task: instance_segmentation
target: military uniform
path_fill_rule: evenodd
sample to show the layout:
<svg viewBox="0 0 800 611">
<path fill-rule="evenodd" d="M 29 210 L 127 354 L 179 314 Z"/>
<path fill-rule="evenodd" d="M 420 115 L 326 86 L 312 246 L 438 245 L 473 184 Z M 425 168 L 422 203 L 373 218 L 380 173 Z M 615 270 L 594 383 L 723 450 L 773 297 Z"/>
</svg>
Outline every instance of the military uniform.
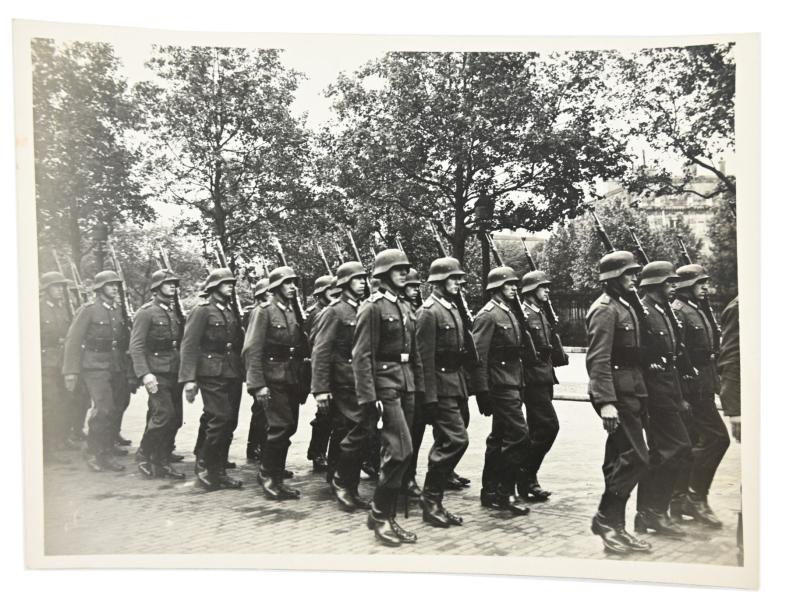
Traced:
<svg viewBox="0 0 800 611">
<path fill-rule="evenodd" d="M 264 410 L 259 403 L 254 397 L 251 407 L 251 415 L 248 434 L 246 453 L 248 461 L 260 461 L 263 447 L 266 437 L 266 418 Z M 243 313 L 243 324 L 245 331 L 248 329 L 253 312 L 261 303 L 258 302 L 246 307 Z"/>
<path fill-rule="evenodd" d="M 188 316 L 180 350 L 180 365 L 178 383 L 182 385 L 193 381 L 197 384 L 203 399 L 203 411 L 195 454 L 211 475 L 224 475 L 227 458 L 234 431 L 237 425 L 244 373 L 240 352 L 244 335 L 230 304 L 219 299 L 214 294 L 197 304 Z"/>
<path fill-rule="evenodd" d="M 523 466 L 518 485 L 521 495 L 526 495 L 532 482 L 538 482 L 537 475 L 545 456 L 551 448 L 559 431 L 559 421 L 552 402 L 554 385 L 558 384 L 552 357 L 554 350 L 563 350 L 559 340 L 549 320 L 540 306 L 526 301 L 523 305 L 527 326 L 534 343 L 538 359 L 525 361 L 525 378 L 524 401 L 530 443 L 528 455 Z"/>
<path fill-rule="evenodd" d="M 523 370 L 521 358 L 523 330 L 511 308 L 496 297 L 489 301 L 475 316 L 473 331 L 480 362 L 475 370 L 474 387 L 476 394 L 489 392 L 492 405 L 492 430 L 486 441 L 485 459 L 482 478 L 482 495 L 498 493 L 503 498 L 513 494 L 517 473 L 529 451 L 528 431 L 523 412 L 521 395 L 524 384 Z"/>
<path fill-rule="evenodd" d="M 130 360 L 128 355 L 129 331 L 125 324 L 120 307 L 99 295 L 94 302 L 83 306 L 79 309 L 69 329 L 65 343 L 63 375 L 81 375 L 93 402 L 93 409 L 89 418 L 88 451 L 91 456 L 110 456 L 117 433 L 117 424 L 121 417 L 120 412 L 129 401 Z"/>
<path fill-rule="evenodd" d="M 420 394 L 424 420 L 432 424 L 434 431 L 434 441 L 428 457 L 428 467 L 423 490 L 423 496 L 441 504 L 446 481 L 466 451 L 469 439 L 462 414 L 467 408 L 468 395 L 466 369 L 469 357 L 465 343 L 465 327 L 457 307 L 436 289 L 425 301 L 419 311 L 417 329 L 417 340 L 425 382 L 425 392 Z M 449 520 L 441 520 L 443 526 Z"/>
<path fill-rule="evenodd" d="M 730 444 L 728 431 L 716 408 L 715 395 L 720 385 L 716 365 L 715 333 L 711 322 L 696 301 L 684 295 L 678 295 L 673 308 L 684 329 L 686 346 L 692 363 L 699 373 L 683 381 L 683 395 L 691 406 L 691 412 L 685 416 L 693 447 L 691 464 L 683 467 L 676 483 L 675 493 L 679 495 L 691 492 L 701 499 L 706 498 L 718 466 Z"/>
<path fill-rule="evenodd" d="M 725 308 L 720 318 L 722 329 L 722 339 L 718 364 L 721 377 L 721 385 L 720 396 L 724 413 L 729 417 L 737 417 L 741 416 L 740 367 L 739 328 L 739 299 L 737 295 Z"/>
<path fill-rule="evenodd" d="M 312 433 L 307 452 L 307 458 L 315 462 L 315 468 L 327 468 L 326 458 L 328 454 L 333 425 L 330 414 L 325 413 L 318 408 L 311 422 Z M 317 321 L 322 312 L 328 305 L 317 299 L 305 312 L 306 316 L 304 327 L 307 336 L 311 339 L 315 334 Z M 312 366 L 312 381 L 313 379 L 313 364 Z"/>
<path fill-rule="evenodd" d="M 148 414 L 146 427 L 140 446 L 140 454 L 154 463 L 161 465 L 167 464 L 174 447 L 175 437 L 183 422 L 181 387 L 178 382 L 180 362 L 180 350 L 183 328 L 174 309 L 172 300 L 157 296 L 140 308 L 134 317 L 130 346 L 130 351 L 135 375 L 140 379 L 149 374 L 156 376 L 158 387 L 156 394 L 148 394 Z"/>
<path fill-rule="evenodd" d="M 70 317 L 62 302 L 55 302 L 43 294 L 39 302 L 40 316 L 41 368 L 43 421 L 43 446 L 46 454 L 64 445 L 69 434 L 70 418 L 75 407 L 73 393 L 67 393 L 62 374 L 64 343 L 70 324 Z"/>
<path fill-rule="evenodd" d="M 255 310 L 248 328 L 243 352 L 247 371 L 246 380 L 248 391 L 253 393 L 265 387 L 269 389 L 269 404 L 265 412 L 267 426 L 266 437 L 261 456 L 261 473 L 282 482 L 292 435 L 296 432 L 300 405 L 305 398 L 301 394 L 301 380 L 303 361 L 307 351 L 301 326 L 290 303 L 276 293 L 271 302 L 260 304 Z"/>
</svg>

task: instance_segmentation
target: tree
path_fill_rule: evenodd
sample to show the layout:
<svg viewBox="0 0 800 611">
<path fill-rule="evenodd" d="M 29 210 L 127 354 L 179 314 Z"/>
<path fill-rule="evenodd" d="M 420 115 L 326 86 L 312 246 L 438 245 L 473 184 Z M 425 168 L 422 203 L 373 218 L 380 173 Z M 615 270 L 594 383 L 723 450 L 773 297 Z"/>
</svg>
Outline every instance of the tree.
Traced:
<svg viewBox="0 0 800 611">
<path fill-rule="evenodd" d="M 711 285 L 715 301 L 722 307 L 738 294 L 738 276 L 737 235 L 736 220 L 725 206 L 721 206 L 716 209 L 709 227 L 708 236 L 710 247 L 710 255 L 701 260 L 711 277 Z"/>
<path fill-rule="evenodd" d="M 170 202 L 188 207 L 199 213 L 199 220 L 185 225 L 210 238 L 218 238 L 235 268 L 237 255 L 246 247 L 264 241 L 264 236 L 291 214 L 297 214 L 315 205 L 304 179 L 304 168 L 308 155 L 308 136 L 299 120 L 291 115 L 290 108 L 300 75 L 281 64 L 279 51 L 270 49 L 159 46 L 146 65 L 155 72 L 156 80 L 139 86 L 138 94 L 148 112 L 148 133 L 153 142 L 148 170 L 159 179 L 159 192 Z"/>
<path fill-rule="evenodd" d="M 32 43 L 35 180 L 39 245 L 43 251 L 40 261 L 50 261 L 49 248 L 68 252 L 77 263 L 92 248 L 91 229 L 100 226 L 108 230 L 125 221 L 144 222 L 153 218 L 154 213 L 145 200 L 137 170 L 141 155 L 131 141 L 130 133 L 138 124 L 137 108 L 120 73 L 120 63 L 110 44 L 78 42 L 58 46 L 52 39 L 34 39 Z"/>
<path fill-rule="evenodd" d="M 621 89 L 620 97 L 630 124 L 626 137 L 641 138 L 659 154 L 678 157 L 683 160 L 683 173 L 678 177 L 658 158 L 631 170 L 626 177 L 626 184 L 631 191 L 638 193 L 650 191 L 656 195 L 693 194 L 706 199 L 713 199 L 725 194 L 728 205 L 735 209 L 735 177 L 727 173 L 722 159 L 734 149 L 735 64 L 733 43 L 669 48 L 647 49 L 620 60 L 620 84 L 628 88 Z M 698 170 L 707 172 L 712 178 L 711 185 L 703 185 L 697 174 Z"/>
<path fill-rule="evenodd" d="M 450 239 L 455 257 L 462 258 L 468 239 L 481 229 L 514 228 L 542 229 L 565 217 L 575 217 L 596 179 L 622 176 L 624 146 L 603 123 L 609 111 L 603 104 L 605 89 L 603 54 L 592 52 L 563 53 L 545 57 L 535 53 L 444 53 L 390 53 L 365 65 L 353 75 L 342 75 L 328 91 L 340 124 L 331 129 L 329 152 L 337 169 L 334 184 L 339 197 L 351 205 L 352 214 L 341 217 L 343 222 L 363 221 L 362 213 L 385 216 L 389 209 L 401 210 L 411 235 L 426 241 L 419 219 L 438 218 L 452 228 Z"/>
</svg>

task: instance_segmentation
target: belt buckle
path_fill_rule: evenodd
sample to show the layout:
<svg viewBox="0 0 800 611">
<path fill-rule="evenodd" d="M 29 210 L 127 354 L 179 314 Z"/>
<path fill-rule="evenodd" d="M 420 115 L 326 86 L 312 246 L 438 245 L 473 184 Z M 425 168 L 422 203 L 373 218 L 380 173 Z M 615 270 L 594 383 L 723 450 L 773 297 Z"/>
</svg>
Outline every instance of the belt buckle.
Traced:
<svg viewBox="0 0 800 611">
<path fill-rule="evenodd" d="M 290 358 L 295 356 L 296 351 L 296 347 L 289 347 L 289 354 Z"/>
<path fill-rule="evenodd" d="M 227 344 L 226 342 L 225 348 L 227 352 L 230 352 L 233 346 L 233 344 L 229 342 Z"/>
<path fill-rule="evenodd" d="M 174 348 L 178 347 L 177 346 L 177 340 L 172 340 L 171 342 L 171 346 Z"/>
<path fill-rule="evenodd" d="M 409 353 L 401 353 L 400 356 L 400 362 L 403 363 L 408 363 L 409 361 Z"/>
<path fill-rule="evenodd" d="M 111 348 L 112 350 L 117 348 L 117 340 L 112 340 L 111 343 Z"/>
</svg>

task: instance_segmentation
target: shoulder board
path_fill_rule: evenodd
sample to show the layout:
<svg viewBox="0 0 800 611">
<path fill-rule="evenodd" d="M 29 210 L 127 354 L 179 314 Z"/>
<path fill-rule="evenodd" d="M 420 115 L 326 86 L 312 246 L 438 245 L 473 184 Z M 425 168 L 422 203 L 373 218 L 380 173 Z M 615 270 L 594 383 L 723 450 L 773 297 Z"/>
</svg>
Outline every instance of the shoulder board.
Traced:
<svg viewBox="0 0 800 611">
<path fill-rule="evenodd" d="M 678 300 L 675 300 L 672 306 L 673 310 L 679 311 L 679 310 L 683 309 L 684 305 L 685 305 L 682 301 Z"/>
<path fill-rule="evenodd" d="M 493 310 L 495 306 L 495 302 L 491 301 L 485 305 L 482 309 L 481 311 L 489 312 Z"/>
<path fill-rule="evenodd" d="M 423 307 L 428 308 L 432 307 L 434 305 L 435 301 L 432 296 L 429 296 L 423 303 Z"/>
<path fill-rule="evenodd" d="M 367 301 L 371 302 L 375 302 L 384 297 L 384 294 L 381 292 L 376 292 L 371 294 Z"/>
<path fill-rule="evenodd" d="M 608 294 L 604 293 L 600 297 L 598 301 L 601 304 L 608 304 L 611 302 L 611 298 Z"/>
<path fill-rule="evenodd" d="M 270 301 L 263 301 L 265 302 L 261 302 L 258 307 L 263 308 L 265 308 L 272 304 L 271 303 Z"/>
</svg>

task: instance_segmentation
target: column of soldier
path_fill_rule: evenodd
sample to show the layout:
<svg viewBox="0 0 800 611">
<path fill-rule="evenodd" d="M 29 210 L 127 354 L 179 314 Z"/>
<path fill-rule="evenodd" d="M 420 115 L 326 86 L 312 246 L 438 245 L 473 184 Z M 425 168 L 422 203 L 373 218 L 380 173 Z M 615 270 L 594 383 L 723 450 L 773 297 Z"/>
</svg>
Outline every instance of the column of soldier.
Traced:
<svg viewBox="0 0 800 611">
<path fill-rule="evenodd" d="M 234 275 L 227 266 L 209 270 L 200 301 L 185 318 L 180 307 L 179 282 L 162 253 L 164 268 L 152 274 L 152 298 L 126 323 L 121 270 L 98 272 L 92 286 L 96 298 L 70 315 L 67 281 L 60 272 L 48 272 L 41 278 L 42 367 L 46 456 L 67 437 L 58 409 L 66 396 L 85 392 L 92 400 L 84 455 L 93 471 L 121 471 L 119 425 L 131 392 L 141 383 L 148 393 L 147 423 L 136 458 L 140 473 L 147 478 L 186 478 L 173 464 L 184 458 L 175 454 L 175 436 L 183 421 L 182 393 L 191 404 L 200 393 L 203 405 L 194 452 L 197 484 L 207 490 L 242 488 L 228 455 L 238 417 L 243 380 L 254 401 L 246 457 L 260 463 L 256 481 L 269 501 L 298 500 L 301 492 L 288 483 L 287 456 L 301 406 L 312 393 L 317 405 L 308 457 L 325 476 L 338 505 L 347 512 L 367 510 L 367 524 L 378 542 L 391 547 L 416 542 L 418 536 L 397 522 L 398 497 L 420 503 L 424 524 L 442 528 L 462 525 L 463 519 L 443 506 L 444 492 L 470 485 L 454 471 L 468 446 L 469 395 L 475 395 L 479 412 L 493 420 L 486 444 L 480 498 L 481 506 L 519 516 L 529 514 L 529 503 L 547 501 L 551 494 L 538 483 L 538 472 L 560 429 L 553 403 L 554 368 L 568 362 L 557 331 L 558 320 L 549 301 L 550 281 L 524 248 L 533 269 L 520 279 L 502 260 L 486 234 L 497 264 L 486 280 L 487 303 L 473 318 L 461 291 L 465 275 L 458 260 L 447 255 L 434 227 L 440 254 L 429 266 L 430 297 L 420 304 L 420 279 L 400 245 L 376 253 L 370 275 L 357 256 L 314 282 L 315 303 L 306 311 L 300 305 L 297 274 L 285 262 L 253 285 L 254 304 L 243 313 L 237 307 Z M 708 277 L 699 265 L 687 264 L 677 270 L 666 260 L 640 266 L 631 252 L 614 250 L 595 216 L 599 232 L 610 252 L 599 261 L 599 279 L 605 288 L 587 314 L 589 395 L 608 435 L 603 466 L 606 487 L 590 527 L 610 553 L 650 552 L 650 543 L 625 530 L 626 499 L 638 484 L 635 531 L 673 537 L 688 535 L 680 523 L 687 517 L 711 527 L 722 527 L 706 500 L 715 472 L 730 441 L 714 403 L 718 333 L 707 303 Z M 427 424 L 433 427 L 433 442 L 422 488 L 416 482 L 417 458 Z M 371 501 L 358 493 L 362 469 L 377 480 Z M 638 272 L 643 298 L 635 291 Z"/>
</svg>

